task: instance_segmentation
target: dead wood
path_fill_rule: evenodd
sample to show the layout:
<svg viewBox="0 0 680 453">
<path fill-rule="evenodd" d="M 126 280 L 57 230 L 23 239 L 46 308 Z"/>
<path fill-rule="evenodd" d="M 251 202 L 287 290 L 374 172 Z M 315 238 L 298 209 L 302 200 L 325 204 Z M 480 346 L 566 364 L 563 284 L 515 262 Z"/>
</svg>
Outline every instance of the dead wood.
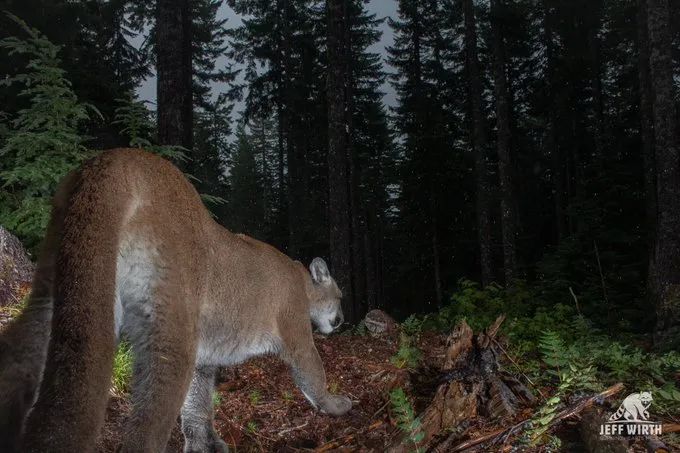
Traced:
<svg viewBox="0 0 680 453">
<path fill-rule="evenodd" d="M 501 315 L 488 329 L 476 335 L 465 321 L 460 322 L 449 335 L 440 384 L 432 401 L 420 416 L 423 438 L 418 447 L 425 448 L 431 445 L 434 439 L 444 433 L 454 432 L 454 435 L 461 436 L 464 429 L 463 422 L 480 415 L 493 419 L 500 419 L 515 415 L 520 407 L 533 403 L 534 398 L 530 391 L 516 378 L 500 369 L 500 352 L 494 341 L 505 318 Z M 402 433 L 388 449 L 392 452 L 406 451 L 414 445 L 407 445 L 406 435 Z"/>
<path fill-rule="evenodd" d="M 645 438 L 646 449 L 648 453 L 670 453 L 671 449 L 663 442 L 656 436 L 652 435 Z"/>
<path fill-rule="evenodd" d="M 589 407 L 583 411 L 583 414 L 579 423 L 579 431 L 587 451 L 595 453 L 625 453 L 629 451 L 628 442 L 618 438 L 601 436 L 599 431 L 600 427 L 607 419 L 601 411 L 593 407 Z"/>
<path fill-rule="evenodd" d="M 443 452 L 448 451 L 453 453 L 463 451 L 488 442 L 496 443 L 503 439 L 507 438 L 509 434 L 517 432 L 523 428 L 532 419 L 528 418 L 509 427 L 503 428 L 477 438 L 468 440 L 450 449 L 445 450 L 441 450 L 437 446 L 433 451 Z M 618 383 L 599 393 L 584 399 L 560 412 L 551 422 L 551 427 L 555 426 L 565 419 L 579 415 L 582 411 L 596 403 L 612 396 L 620 392 L 624 387 L 622 383 Z"/>
</svg>

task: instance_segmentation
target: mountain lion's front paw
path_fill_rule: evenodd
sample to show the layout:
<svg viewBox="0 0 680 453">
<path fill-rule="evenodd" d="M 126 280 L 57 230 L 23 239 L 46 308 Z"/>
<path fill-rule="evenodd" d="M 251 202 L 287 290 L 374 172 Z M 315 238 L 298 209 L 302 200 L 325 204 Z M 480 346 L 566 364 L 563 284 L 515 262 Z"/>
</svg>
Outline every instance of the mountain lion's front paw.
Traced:
<svg viewBox="0 0 680 453">
<path fill-rule="evenodd" d="M 352 405 L 351 400 L 347 397 L 343 395 L 328 395 L 323 404 L 321 410 L 325 413 L 335 416 L 340 416 L 346 413 L 351 409 Z"/>
</svg>

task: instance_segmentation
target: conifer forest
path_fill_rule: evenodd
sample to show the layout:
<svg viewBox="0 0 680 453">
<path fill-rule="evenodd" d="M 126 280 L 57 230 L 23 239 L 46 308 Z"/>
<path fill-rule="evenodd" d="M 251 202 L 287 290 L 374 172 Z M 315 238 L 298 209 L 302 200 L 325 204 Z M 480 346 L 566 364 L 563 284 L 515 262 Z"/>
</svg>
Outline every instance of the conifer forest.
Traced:
<svg viewBox="0 0 680 453">
<path fill-rule="evenodd" d="M 284 362 L 268 356 L 218 370 L 212 399 L 214 432 L 231 451 L 550 452 L 680 452 L 680 0 L 0 0 L 0 336 L 20 317 L 39 280 L 31 280 L 50 221 L 52 201 L 61 180 L 74 168 L 112 148 L 140 148 L 173 162 L 195 188 L 215 223 L 269 244 L 306 267 L 321 256 L 342 293 L 343 325 L 330 337 L 313 334 L 331 394 L 346 394 L 354 405 L 348 414 L 335 418 L 314 409 L 296 387 Z M 106 419 L 92 451 L 113 452 L 125 439 L 126 421 L 134 407 L 135 350 L 123 336 L 115 355 Z M 641 435 L 605 434 L 622 415 L 653 429 Z M 179 421 L 169 437 L 167 452 L 193 451 Z M 0 385 L 7 362 L 10 340 L 0 338 Z M 0 451 L 4 427 L 23 422 L 6 418 L 0 389 Z M 628 416 L 630 398 L 642 405 L 639 414 Z M 174 196 L 170 186 L 156 201 L 161 206 Z"/>
</svg>

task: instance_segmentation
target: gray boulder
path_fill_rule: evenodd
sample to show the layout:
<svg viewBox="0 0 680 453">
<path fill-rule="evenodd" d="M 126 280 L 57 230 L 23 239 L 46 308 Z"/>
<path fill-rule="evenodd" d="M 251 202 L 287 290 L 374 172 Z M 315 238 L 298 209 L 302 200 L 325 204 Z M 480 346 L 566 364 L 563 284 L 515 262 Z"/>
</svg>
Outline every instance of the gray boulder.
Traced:
<svg viewBox="0 0 680 453">
<path fill-rule="evenodd" d="M 5 306 L 20 302 L 23 296 L 29 291 L 33 274 L 35 267 L 29 255 L 17 237 L 1 226 L 0 227 L 0 306 Z"/>
</svg>

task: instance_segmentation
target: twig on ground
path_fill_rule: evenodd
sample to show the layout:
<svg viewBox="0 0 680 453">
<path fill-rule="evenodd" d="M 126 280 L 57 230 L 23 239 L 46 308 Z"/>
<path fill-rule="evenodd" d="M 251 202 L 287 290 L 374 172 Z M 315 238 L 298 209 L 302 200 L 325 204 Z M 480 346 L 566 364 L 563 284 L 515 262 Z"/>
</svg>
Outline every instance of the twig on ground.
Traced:
<svg viewBox="0 0 680 453">
<path fill-rule="evenodd" d="M 309 421 L 306 422 L 298 426 L 293 427 L 282 430 L 278 432 L 278 435 L 281 436 L 286 433 L 300 429 L 308 425 L 309 423 Z"/>
<path fill-rule="evenodd" d="M 375 412 L 371 418 L 371 419 L 375 419 L 375 417 L 379 414 L 389 405 L 390 401 L 389 400 L 384 404 Z"/>
</svg>

